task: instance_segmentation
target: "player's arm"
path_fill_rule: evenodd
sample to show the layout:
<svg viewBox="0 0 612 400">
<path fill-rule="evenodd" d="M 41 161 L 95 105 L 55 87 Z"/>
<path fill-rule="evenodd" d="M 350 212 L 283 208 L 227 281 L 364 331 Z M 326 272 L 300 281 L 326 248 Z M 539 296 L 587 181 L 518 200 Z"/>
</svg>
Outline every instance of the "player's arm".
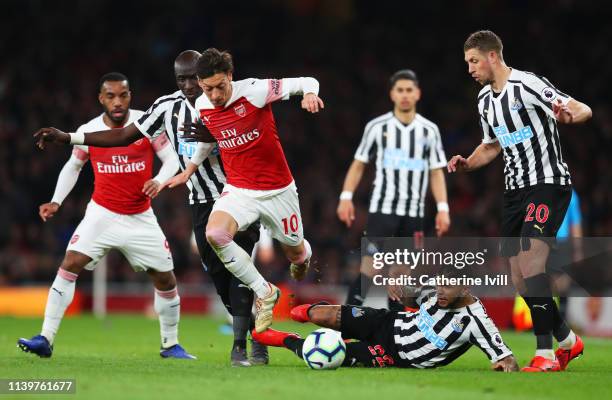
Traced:
<svg viewBox="0 0 612 400">
<path fill-rule="evenodd" d="M 158 158 L 163 162 L 156 176 L 146 182 L 145 183 L 142 190 L 146 195 L 152 198 L 156 197 L 160 190 L 162 184 L 174 176 L 179 169 L 179 162 L 177 154 L 173 149 L 166 134 L 164 134 L 157 137 L 152 143 L 154 149 Z"/>
<path fill-rule="evenodd" d="M 34 135 L 36 144 L 40 149 L 44 149 L 46 143 L 58 143 L 78 145 L 85 145 L 97 147 L 115 147 L 126 146 L 144 137 L 134 124 L 130 124 L 122 128 L 112 129 L 101 131 L 86 133 L 81 132 L 67 133 L 53 127 L 43 128 L 37 131 Z"/>
<path fill-rule="evenodd" d="M 204 160 L 209 156 L 215 145 L 210 143 L 199 142 L 197 146 L 196 151 L 181 173 L 165 181 L 160 187 L 159 191 L 166 187 L 172 188 L 186 183 L 197 170 Z"/>
<path fill-rule="evenodd" d="M 83 166 L 87 161 L 89 157 L 86 151 L 78 147 L 75 147 L 71 156 L 62 169 L 59 175 L 54 193 L 51 202 L 39 205 L 39 215 L 44 222 L 53 217 L 65 199 L 74 187 L 77 181 Z"/>
<path fill-rule="evenodd" d="M 337 209 L 338 218 L 350 228 L 355 217 L 355 210 L 352 198 L 354 192 L 358 186 L 366 166 L 365 162 L 355 159 L 354 159 L 350 166 L 345 178 L 342 191 Z"/>
<path fill-rule="evenodd" d="M 592 109 L 587 105 L 574 99 L 570 99 L 567 104 L 563 104 L 562 100 L 558 98 L 557 102 L 553 103 L 552 107 L 555 118 L 560 122 L 566 124 L 577 124 L 582 123 L 588 120 L 592 117 Z"/>
<path fill-rule="evenodd" d="M 443 168 L 438 168 L 430 170 L 430 179 L 431 191 L 437 206 L 437 212 L 435 220 L 435 227 L 437 236 L 439 237 L 445 234 L 449 230 L 451 222 L 450 218 L 448 201 L 445 177 Z"/>
<path fill-rule="evenodd" d="M 449 230 L 451 222 L 450 217 L 447 193 L 446 182 L 443 168 L 447 165 L 445 152 L 443 148 L 441 136 L 438 127 L 434 125 L 434 130 L 428 160 L 426 160 L 429 167 L 431 191 L 437 205 L 437 212 L 435 222 L 436 233 L 438 237 L 442 236 Z"/>
<path fill-rule="evenodd" d="M 476 313 L 472 315 L 472 319 L 469 324 L 470 334 L 470 343 L 478 347 L 491 361 L 493 370 L 507 372 L 518 371 L 518 366 L 511 350 L 506 345 L 493 321 L 485 313 Z"/>
<path fill-rule="evenodd" d="M 319 89 L 319 83 L 315 78 L 309 77 L 301 77 L 297 78 L 272 79 L 260 80 L 254 82 L 255 90 L 262 94 L 263 105 L 279 100 L 286 100 L 292 96 L 297 95 L 304 95 L 301 104 L 302 108 L 312 113 L 316 113 L 320 110 L 324 108 L 324 102 L 318 97 Z"/>
<path fill-rule="evenodd" d="M 481 143 L 467 159 L 459 155 L 454 155 L 448 163 L 447 168 L 449 173 L 456 172 L 469 172 L 480 168 L 488 164 L 494 160 L 501 151 L 501 146 L 497 141 L 492 143 Z"/>
</svg>

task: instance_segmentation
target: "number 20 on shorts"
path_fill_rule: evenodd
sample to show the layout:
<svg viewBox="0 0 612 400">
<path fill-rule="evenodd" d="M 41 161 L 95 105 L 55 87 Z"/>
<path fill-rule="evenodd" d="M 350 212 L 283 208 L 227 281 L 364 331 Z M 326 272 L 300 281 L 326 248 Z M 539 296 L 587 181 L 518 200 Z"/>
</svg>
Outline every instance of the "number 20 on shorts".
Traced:
<svg viewBox="0 0 612 400">
<path fill-rule="evenodd" d="M 294 233 L 298 231 L 299 225 L 298 218 L 296 214 L 294 213 L 288 218 L 284 218 L 282 219 L 284 230 L 284 234 L 287 235 L 291 232 L 290 231 Z"/>
<path fill-rule="evenodd" d="M 549 216 L 549 207 L 545 204 L 541 204 L 536 207 L 534 203 L 530 203 L 527 207 L 527 214 L 524 221 L 526 222 L 530 222 L 534 220 L 534 213 L 535 215 L 535 219 L 538 223 L 542 223 L 542 224 L 546 222 Z"/>
</svg>

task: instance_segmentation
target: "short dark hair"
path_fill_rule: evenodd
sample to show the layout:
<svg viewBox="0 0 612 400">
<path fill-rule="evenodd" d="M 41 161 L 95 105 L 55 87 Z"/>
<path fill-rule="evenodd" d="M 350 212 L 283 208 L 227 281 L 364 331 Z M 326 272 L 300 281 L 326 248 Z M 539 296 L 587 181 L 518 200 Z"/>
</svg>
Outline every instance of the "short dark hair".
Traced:
<svg viewBox="0 0 612 400">
<path fill-rule="evenodd" d="M 210 77 L 218 73 L 228 73 L 233 72 L 234 69 L 232 57 L 230 53 L 226 51 L 220 51 L 215 48 L 209 48 L 203 51 L 197 63 L 197 69 L 196 71 L 198 78 L 202 79 Z"/>
<path fill-rule="evenodd" d="M 464 44 L 464 52 L 474 48 L 484 52 L 495 51 L 503 60 L 503 45 L 502 41 L 498 35 L 493 32 L 489 30 L 480 30 L 469 35 Z"/>
<path fill-rule="evenodd" d="M 390 77 L 389 84 L 389 88 L 392 89 L 398 80 L 410 80 L 414 82 L 417 87 L 419 84 L 418 79 L 416 74 L 413 70 L 409 69 L 403 69 L 396 72 Z"/>
<path fill-rule="evenodd" d="M 100 92 L 102 89 L 102 87 L 105 82 L 119 82 L 126 81 L 129 89 L 129 81 L 127 77 L 123 74 L 119 72 L 110 72 L 105 74 L 100 78 L 99 83 L 99 87 L 98 85 Z"/>
</svg>

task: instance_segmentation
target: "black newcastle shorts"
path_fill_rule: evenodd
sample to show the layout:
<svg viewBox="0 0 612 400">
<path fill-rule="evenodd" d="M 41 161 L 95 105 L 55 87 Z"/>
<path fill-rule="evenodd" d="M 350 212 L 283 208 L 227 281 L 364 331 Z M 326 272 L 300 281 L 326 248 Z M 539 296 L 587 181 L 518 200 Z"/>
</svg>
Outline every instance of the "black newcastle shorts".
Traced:
<svg viewBox="0 0 612 400">
<path fill-rule="evenodd" d="M 340 330 L 344 339 L 356 339 L 360 341 L 358 345 L 348 347 L 352 350 L 346 354 L 355 357 L 360 364 L 370 367 L 376 367 L 397 366 L 399 358 L 394 340 L 393 326 L 397 315 L 396 312 L 383 309 L 377 309 L 366 307 L 361 307 L 346 305 L 341 305 L 341 326 Z"/>
<path fill-rule="evenodd" d="M 418 248 L 422 247 L 421 242 L 422 244 L 424 225 L 424 219 L 420 217 L 399 216 L 394 214 L 369 213 L 366 228 L 364 232 L 364 237 L 378 238 L 399 237 L 414 237 L 413 243 L 407 244 L 411 247 Z M 370 255 L 376 252 L 385 250 L 392 251 L 392 248 L 386 249 L 379 249 L 378 243 L 371 242 L 366 251 Z"/>
<path fill-rule="evenodd" d="M 504 192 L 502 218 L 500 252 L 503 257 L 510 257 L 515 256 L 521 251 L 529 250 L 530 246 L 528 238 L 540 238 L 554 248 L 556 234 L 563 221 L 571 199 L 571 186 L 567 185 L 539 184 L 537 185 Z"/>
</svg>

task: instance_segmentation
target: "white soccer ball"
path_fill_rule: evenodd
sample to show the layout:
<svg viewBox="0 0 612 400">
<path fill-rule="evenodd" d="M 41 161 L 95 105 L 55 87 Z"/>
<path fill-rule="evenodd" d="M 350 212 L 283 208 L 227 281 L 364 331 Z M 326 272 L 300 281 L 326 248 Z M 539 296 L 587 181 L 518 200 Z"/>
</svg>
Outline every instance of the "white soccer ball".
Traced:
<svg viewBox="0 0 612 400">
<path fill-rule="evenodd" d="M 340 333 L 331 329 L 321 328 L 311 333 L 304 341 L 302 349 L 303 358 L 307 366 L 313 369 L 335 369 L 340 367 L 345 358 L 346 350 L 346 346 L 342 338 Z"/>
</svg>

